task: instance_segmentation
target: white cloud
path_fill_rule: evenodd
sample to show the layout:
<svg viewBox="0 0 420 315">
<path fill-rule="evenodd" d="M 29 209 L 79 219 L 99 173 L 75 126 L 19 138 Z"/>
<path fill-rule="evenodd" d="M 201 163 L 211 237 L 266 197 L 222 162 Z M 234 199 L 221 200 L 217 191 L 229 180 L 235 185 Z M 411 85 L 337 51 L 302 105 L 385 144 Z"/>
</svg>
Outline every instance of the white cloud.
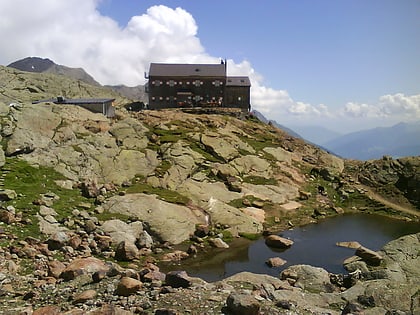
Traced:
<svg viewBox="0 0 420 315">
<path fill-rule="evenodd" d="M 345 105 L 341 113 L 342 116 L 347 116 L 357 118 L 371 118 L 392 119 L 396 121 L 403 120 L 420 120 L 420 95 L 407 96 L 401 93 L 398 93 L 393 95 L 387 95 L 381 96 L 376 104 L 363 104 L 350 102 Z"/>
</svg>

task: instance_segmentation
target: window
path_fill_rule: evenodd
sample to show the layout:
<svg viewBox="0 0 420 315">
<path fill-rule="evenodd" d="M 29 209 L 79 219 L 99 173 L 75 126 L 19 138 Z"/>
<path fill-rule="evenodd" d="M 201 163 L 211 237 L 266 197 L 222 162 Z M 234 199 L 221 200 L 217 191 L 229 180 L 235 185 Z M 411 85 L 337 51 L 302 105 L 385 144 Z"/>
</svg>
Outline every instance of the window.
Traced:
<svg viewBox="0 0 420 315">
<path fill-rule="evenodd" d="M 223 83 L 219 80 L 216 80 L 212 82 L 213 85 L 217 87 L 218 87 Z"/>
<path fill-rule="evenodd" d="M 166 83 L 171 87 L 173 87 L 178 83 L 173 80 L 170 80 Z"/>
<path fill-rule="evenodd" d="M 193 84 L 197 87 L 198 87 L 203 83 L 199 81 L 201 80 L 195 80 Z"/>
</svg>

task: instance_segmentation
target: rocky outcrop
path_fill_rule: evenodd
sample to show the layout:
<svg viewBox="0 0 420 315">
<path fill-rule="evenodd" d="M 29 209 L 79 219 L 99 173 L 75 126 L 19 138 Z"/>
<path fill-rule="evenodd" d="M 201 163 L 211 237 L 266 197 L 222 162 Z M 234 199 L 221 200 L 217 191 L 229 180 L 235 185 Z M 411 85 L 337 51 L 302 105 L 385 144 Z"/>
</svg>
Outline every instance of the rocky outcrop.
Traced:
<svg viewBox="0 0 420 315">
<path fill-rule="evenodd" d="M 188 207 L 169 203 L 158 199 L 156 195 L 136 194 L 130 194 L 123 196 L 117 196 L 110 198 L 104 206 L 107 211 L 123 214 L 137 218 L 148 225 L 152 234 L 162 241 L 177 244 L 188 239 L 195 232 L 195 225 L 204 222 L 204 214 L 194 212 Z"/>
<path fill-rule="evenodd" d="M 411 202 L 418 207 L 420 206 L 420 190 L 417 188 L 420 187 L 420 157 L 410 157 L 395 159 L 385 156 L 381 160 L 367 161 L 361 164 L 358 171 L 359 173 L 358 178 L 362 184 L 377 188 L 380 190 L 387 188 L 389 196 L 396 195 L 395 191 L 389 191 L 389 187 L 393 187 L 396 190 L 400 191 Z"/>
</svg>

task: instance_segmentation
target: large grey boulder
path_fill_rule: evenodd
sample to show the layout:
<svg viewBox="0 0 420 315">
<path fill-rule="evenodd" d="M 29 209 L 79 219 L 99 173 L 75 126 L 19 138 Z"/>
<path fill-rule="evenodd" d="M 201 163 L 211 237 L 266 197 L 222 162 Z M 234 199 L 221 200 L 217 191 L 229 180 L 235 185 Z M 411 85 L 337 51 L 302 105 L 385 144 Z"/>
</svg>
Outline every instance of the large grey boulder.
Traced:
<svg viewBox="0 0 420 315">
<path fill-rule="evenodd" d="M 171 167 L 167 170 L 163 177 L 162 182 L 162 187 L 168 189 L 176 190 L 180 185 L 196 171 L 197 165 L 203 162 L 204 158 L 202 155 L 194 151 L 183 141 L 179 141 L 172 144 L 171 143 L 162 145 L 161 148 L 162 155 L 162 159 L 171 163 Z"/>
<path fill-rule="evenodd" d="M 242 174 L 246 176 L 258 176 L 266 178 L 271 178 L 273 174 L 272 167 L 268 161 L 258 156 L 252 155 L 244 155 L 246 156 L 241 156 L 231 161 L 229 164 L 237 170 L 239 174 Z"/>
<path fill-rule="evenodd" d="M 177 191 L 184 195 L 188 197 L 195 203 L 202 207 L 206 207 L 210 199 L 215 199 L 227 203 L 235 199 L 239 199 L 243 196 L 241 193 L 229 191 L 224 183 L 220 182 L 206 182 L 197 181 L 189 177 L 186 181 L 179 186 Z"/>
<path fill-rule="evenodd" d="M 112 242 L 115 246 L 116 245 L 122 242 L 125 242 L 134 244 L 139 237 L 143 231 L 143 224 L 139 221 L 133 222 L 129 224 L 117 219 L 112 220 L 108 220 L 104 222 L 101 226 L 102 230 L 111 236 Z"/>
<path fill-rule="evenodd" d="M 308 265 L 295 265 L 287 268 L 288 269 L 283 270 L 280 276 L 282 280 L 291 279 L 295 286 L 311 292 L 331 292 L 332 285 L 330 281 L 330 277 L 328 272 L 325 269 Z"/>
<path fill-rule="evenodd" d="M 15 126 L 13 133 L 8 139 L 5 154 L 10 155 L 29 152 L 38 149 L 42 149 L 48 147 L 54 135 L 56 129 L 62 121 L 59 115 L 54 114 L 49 106 L 38 104 L 25 104 L 24 108 L 17 110 L 11 109 Z"/>
<path fill-rule="evenodd" d="M 286 163 L 287 164 L 291 164 L 293 155 L 292 153 L 287 151 L 280 147 L 266 147 L 262 150 L 265 151 L 267 153 L 271 154 L 277 161 Z"/>
<path fill-rule="evenodd" d="M 178 244 L 188 239 L 194 233 L 196 224 L 204 223 L 204 213 L 197 213 L 185 206 L 169 203 L 158 199 L 156 195 L 148 195 L 140 193 L 128 194 L 124 196 L 115 196 L 110 198 L 104 205 L 104 209 L 113 213 L 119 213 L 137 218 L 147 224 L 150 230 L 159 240 L 169 242 L 174 244 Z"/>
<path fill-rule="evenodd" d="M 141 150 L 147 147 L 148 143 L 148 139 L 145 134 L 150 130 L 138 121 L 132 118 L 126 118 L 117 122 L 111 127 L 109 131 L 114 137 L 119 146 L 128 149 L 137 150 Z"/>
<path fill-rule="evenodd" d="M 227 204 L 222 202 L 215 199 L 210 199 L 206 208 L 206 211 L 210 216 L 212 224 L 217 224 L 226 225 L 230 227 L 229 229 L 233 235 L 238 235 L 244 233 L 249 234 L 253 234 L 262 233 L 263 229 L 262 223 L 253 217 L 243 212 L 239 209 L 233 207 Z"/>
<path fill-rule="evenodd" d="M 251 195 L 262 200 L 269 201 L 273 203 L 281 204 L 285 203 L 289 200 L 296 198 L 298 195 L 298 187 L 290 184 L 280 182 L 276 185 L 256 185 L 248 183 L 242 183 L 241 186 L 243 195 Z"/>
</svg>

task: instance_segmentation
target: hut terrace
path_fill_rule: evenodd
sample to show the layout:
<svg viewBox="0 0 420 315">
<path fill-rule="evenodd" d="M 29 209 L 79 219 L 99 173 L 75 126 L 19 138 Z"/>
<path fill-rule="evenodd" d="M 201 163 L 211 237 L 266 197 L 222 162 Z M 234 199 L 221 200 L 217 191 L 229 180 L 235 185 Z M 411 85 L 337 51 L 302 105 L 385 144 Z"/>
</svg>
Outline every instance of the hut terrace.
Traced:
<svg viewBox="0 0 420 315">
<path fill-rule="evenodd" d="M 175 64 L 151 63 L 148 77 L 147 89 L 149 96 L 149 109 L 175 108 L 184 107 L 222 107 L 239 108 L 245 111 L 250 111 L 250 81 L 248 77 L 237 77 L 227 76 L 227 63 L 223 61 L 219 64 Z"/>
</svg>

